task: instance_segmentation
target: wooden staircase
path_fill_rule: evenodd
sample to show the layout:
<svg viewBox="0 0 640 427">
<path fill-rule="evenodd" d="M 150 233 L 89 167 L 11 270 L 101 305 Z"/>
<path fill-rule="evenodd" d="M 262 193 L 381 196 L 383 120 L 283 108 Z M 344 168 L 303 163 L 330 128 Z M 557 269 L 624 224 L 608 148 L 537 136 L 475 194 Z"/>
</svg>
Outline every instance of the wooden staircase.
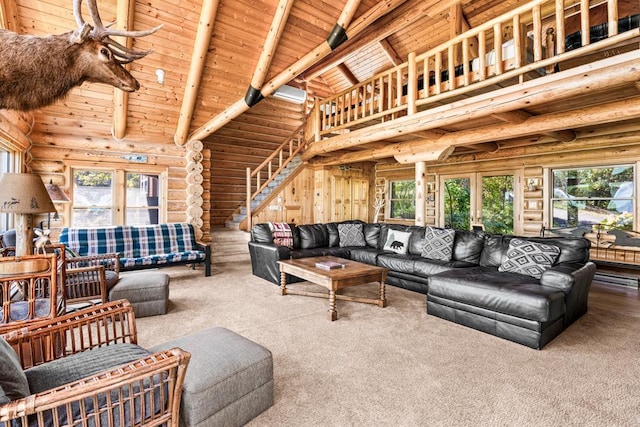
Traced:
<svg viewBox="0 0 640 427">
<path fill-rule="evenodd" d="M 212 239 L 212 264 L 237 263 L 250 263 L 250 258 L 248 248 L 248 242 L 250 239 L 250 233 L 240 230 L 235 230 L 224 227 L 217 227 L 212 229 L 211 235 Z"/>
</svg>

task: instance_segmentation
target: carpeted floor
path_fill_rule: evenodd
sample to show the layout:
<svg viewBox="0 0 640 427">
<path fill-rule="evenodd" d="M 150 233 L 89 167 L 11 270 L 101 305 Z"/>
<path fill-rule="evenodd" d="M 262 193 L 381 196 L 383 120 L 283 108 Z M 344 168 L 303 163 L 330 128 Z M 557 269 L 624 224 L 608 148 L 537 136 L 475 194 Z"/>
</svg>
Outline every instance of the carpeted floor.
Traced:
<svg viewBox="0 0 640 427">
<path fill-rule="evenodd" d="M 214 325 L 224 326 L 269 348 L 274 359 L 275 404 L 249 424 L 254 426 L 640 426 L 640 319 L 591 307 L 589 312 L 541 351 L 535 350 L 427 315 L 425 296 L 387 285 L 388 307 L 384 307 L 338 300 L 338 321 L 330 322 L 327 318 L 328 300 L 301 296 L 280 296 L 276 286 L 251 275 L 249 262 L 215 264 L 212 276 L 206 279 L 200 271 L 177 267 L 161 270 L 171 274 L 170 312 L 166 315 L 138 319 L 139 343 L 148 346 Z M 376 296 L 377 284 L 347 289 L 345 293 Z"/>
</svg>

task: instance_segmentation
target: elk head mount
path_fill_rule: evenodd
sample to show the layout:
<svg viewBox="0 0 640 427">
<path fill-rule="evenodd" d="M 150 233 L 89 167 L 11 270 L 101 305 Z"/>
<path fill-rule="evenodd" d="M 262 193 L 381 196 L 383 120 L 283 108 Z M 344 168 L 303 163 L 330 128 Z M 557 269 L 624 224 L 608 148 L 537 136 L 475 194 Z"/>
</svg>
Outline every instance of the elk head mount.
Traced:
<svg viewBox="0 0 640 427">
<path fill-rule="evenodd" d="M 144 57 L 151 52 L 131 49 L 113 40 L 111 36 L 142 37 L 154 33 L 160 29 L 162 25 L 146 31 L 128 31 L 111 29 L 104 26 L 99 15 L 95 0 L 86 0 L 93 25 L 86 23 L 82 17 L 81 8 L 82 0 L 73 0 L 73 12 L 78 27 L 75 31 L 42 37 L 23 35 L 0 29 L 0 108 L 26 111 L 46 106 L 65 96 L 70 90 L 86 81 L 108 84 L 127 92 L 133 92 L 139 89 L 140 84 L 123 65 Z"/>
</svg>

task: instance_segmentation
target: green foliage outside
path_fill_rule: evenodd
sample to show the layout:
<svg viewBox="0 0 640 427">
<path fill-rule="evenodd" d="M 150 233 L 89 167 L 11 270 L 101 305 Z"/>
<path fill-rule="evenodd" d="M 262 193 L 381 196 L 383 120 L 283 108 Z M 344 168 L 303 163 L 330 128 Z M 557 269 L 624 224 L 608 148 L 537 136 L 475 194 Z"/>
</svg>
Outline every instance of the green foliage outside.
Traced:
<svg viewBox="0 0 640 427">
<path fill-rule="evenodd" d="M 411 180 L 407 180 L 405 181 L 392 181 L 390 184 L 390 197 L 391 201 L 390 212 L 390 217 L 400 219 L 415 219 L 415 181 Z"/>
<path fill-rule="evenodd" d="M 445 179 L 445 191 L 444 195 L 445 199 L 445 227 L 464 230 L 470 230 L 470 181 L 466 178 Z"/>
<path fill-rule="evenodd" d="M 514 232 L 513 225 L 514 212 L 513 193 L 513 176 L 506 175 L 500 176 L 488 176 L 482 178 L 482 204 L 482 222 L 487 232 L 501 234 L 510 234 Z"/>
<path fill-rule="evenodd" d="M 81 170 L 77 170 L 74 174 L 75 183 L 80 186 L 101 187 L 111 187 L 112 179 L 112 172 L 102 171 Z M 140 174 L 134 173 L 127 173 L 127 188 L 140 188 Z"/>
</svg>

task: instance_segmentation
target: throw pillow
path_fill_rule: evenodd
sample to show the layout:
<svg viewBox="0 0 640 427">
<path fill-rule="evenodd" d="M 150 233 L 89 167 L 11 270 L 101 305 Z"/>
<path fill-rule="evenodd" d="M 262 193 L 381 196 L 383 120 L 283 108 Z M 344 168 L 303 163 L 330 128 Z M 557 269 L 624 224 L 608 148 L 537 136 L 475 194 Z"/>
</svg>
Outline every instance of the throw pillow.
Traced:
<svg viewBox="0 0 640 427">
<path fill-rule="evenodd" d="M 363 228 L 363 224 L 348 224 L 338 224 L 339 242 L 339 247 L 362 247 L 366 246 L 366 242 L 364 236 Z"/>
<path fill-rule="evenodd" d="M 555 246 L 537 243 L 514 238 L 510 243 L 507 251 L 506 258 L 497 269 L 502 272 L 513 272 L 528 275 L 538 279 L 542 276 L 543 272 L 552 266 L 560 254 L 560 249 Z"/>
<path fill-rule="evenodd" d="M 384 250 L 392 251 L 399 254 L 407 254 L 408 244 L 411 234 L 410 232 L 406 232 L 390 229 L 389 229 L 387 234 L 387 238 L 383 247 L 383 251 Z"/>
<path fill-rule="evenodd" d="M 270 222 L 269 226 L 273 236 L 273 244 L 281 246 L 285 246 L 292 250 L 293 247 L 293 236 L 292 231 L 288 223 L 284 223 Z"/>
<path fill-rule="evenodd" d="M 0 337 L 0 396 L 4 395 L 4 398 L 0 400 L 16 400 L 27 396 L 31 394 L 26 376 L 22 368 L 18 357 L 10 344 L 6 342 L 4 338 Z"/>
<path fill-rule="evenodd" d="M 453 247 L 455 235 L 455 230 L 432 227 L 426 227 L 425 236 L 425 241 L 421 254 L 422 257 L 432 259 L 447 261 L 451 260 L 453 253 Z"/>
</svg>

